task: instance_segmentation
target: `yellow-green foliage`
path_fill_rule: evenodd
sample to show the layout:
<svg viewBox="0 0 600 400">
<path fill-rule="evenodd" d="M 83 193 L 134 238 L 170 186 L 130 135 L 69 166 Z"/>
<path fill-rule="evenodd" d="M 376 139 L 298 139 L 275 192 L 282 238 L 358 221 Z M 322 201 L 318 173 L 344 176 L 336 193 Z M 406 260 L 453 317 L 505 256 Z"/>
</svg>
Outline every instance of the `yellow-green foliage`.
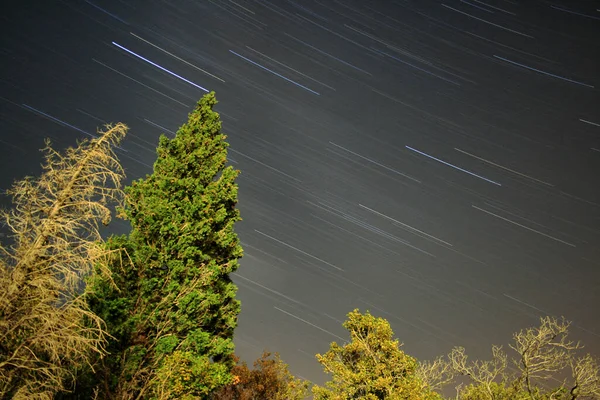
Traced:
<svg viewBox="0 0 600 400">
<path fill-rule="evenodd" d="M 9 248 L 0 245 L 0 376 L 0 398 L 31 399 L 50 399 L 59 391 L 66 389 L 72 369 L 88 362 L 93 354 L 100 356 L 105 354 L 106 333 L 103 321 L 90 310 L 80 292 L 83 278 L 98 265 L 100 273 L 110 251 L 101 245 L 98 222 L 108 223 L 111 215 L 109 204 L 122 198 L 120 183 L 124 175 L 112 149 L 120 142 L 127 130 L 126 125 L 118 124 L 101 133 L 99 138 L 83 142 L 61 154 L 55 151 L 47 143 L 45 163 L 40 178 L 28 178 L 15 183 L 10 193 L 13 198 L 13 209 L 1 215 L 12 233 L 14 244 Z"/>
<path fill-rule="evenodd" d="M 369 313 L 361 314 L 357 309 L 348 314 L 344 327 L 350 332 L 350 342 L 342 346 L 332 343 L 328 352 L 323 355 L 317 355 L 318 361 L 323 365 L 325 372 L 332 375 L 332 380 L 324 387 L 316 386 L 312 388 L 315 400 L 334 400 L 356 399 L 375 400 L 379 399 L 400 400 L 419 400 L 440 399 L 439 395 L 427 388 L 417 374 L 418 363 L 414 358 L 404 353 L 400 348 L 400 343 L 393 339 L 393 332 L 389 324 L 385 319 L 374 317 Z"/>
</svg>

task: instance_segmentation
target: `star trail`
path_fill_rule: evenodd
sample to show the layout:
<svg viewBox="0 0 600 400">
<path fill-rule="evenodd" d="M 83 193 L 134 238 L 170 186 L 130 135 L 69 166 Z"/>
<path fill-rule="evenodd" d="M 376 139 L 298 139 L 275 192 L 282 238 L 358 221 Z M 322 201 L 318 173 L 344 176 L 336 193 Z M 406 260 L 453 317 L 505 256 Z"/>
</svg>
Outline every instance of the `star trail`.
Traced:
<svg viewBox="0 0 600 400">
<path fill-rule="evenodd" d="M 420 359 L 429 359 L 464 345 L 474 357 L 487 357 L 490 344 L 506 344 L 514 331 L 536 324 L 540 316 L 564 316 L 573 322 L 572 334 L 592 353 L 600 356 L 600 107 L 600 10 L 596 1 L 443 0 L 405 1 L 310 0 L 70 1 L 49 0 L 35 3 L 11 2 L 3 12 L 1 44 L 0 187 L 3 194 L 15 179 L 39 173 L 44 137 L 63 148 L 89 136 L 106 122 L 124 122 L 131 130 L 118 153 L 130 181 L 150 173 L 160 133 L 172 137 L 198 99 L 207 91 L 215 91 L 233 166 L 241 170 L 239 204 L 243 221 L 236 225 L 245 253 L 234 279 L 243 305 L 236 334 L 236 351 L 249 362 L 265 349 L 279 352 L 295 374 L 321 383 L 325 378 L 313 355 L 346 336 L 341 323 L 351 309 L 369 310 L 388 319 L 406 351 Z M 115 220 L 108 232 L 123 232 L 127 224 Z"/>
</svg>

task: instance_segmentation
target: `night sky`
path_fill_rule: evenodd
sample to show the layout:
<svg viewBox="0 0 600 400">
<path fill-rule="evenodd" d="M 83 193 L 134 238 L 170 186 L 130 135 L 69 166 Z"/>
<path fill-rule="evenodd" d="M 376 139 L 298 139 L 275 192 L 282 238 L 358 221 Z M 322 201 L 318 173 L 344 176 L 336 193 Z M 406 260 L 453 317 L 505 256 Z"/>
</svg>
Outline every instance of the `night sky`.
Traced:
<svg viewBox="0 0 600 400">
<path fill-rule="evenodd" d="M 406 351 L 420 359 L 432 358 L 462 344 L 474 357 L 487 357 L 491 344 L 507 344 L 513 331 L 536 324 L 540 315 L 564 316 L 573 322 L 572 334 L 597 356 L 600 348 L 600 3 L 591 1 L 457 0 L 368 1 L 190 0 L 107 0 L 61 1 L 5 1 L 1 23 L 0 189 L 6 190 L 15 179 L 39 172 L 44 137 L 61 149 L 95 133 L 105 122 L 124 122 L 132 128 L 118 153 L 130 180 L 150 173 L 159 134 L 173 135 L 197 100 L 208 90 L 216 92 L 232 165 L 240 169 L 239 206 L 244 220 L 236 225 L 246 254 L 235 277 L 243 307 L 236 335 L 237 352 L 250 362 L 265 349 L 279 352 L 295 374 L 321 383 L 325 377 L 313 356 L 347 337 L 341 323 L 354 307 L 388 319 Z M 114 220 L 111 230 L 124 233 L 128 223 Z"/>
</svg>

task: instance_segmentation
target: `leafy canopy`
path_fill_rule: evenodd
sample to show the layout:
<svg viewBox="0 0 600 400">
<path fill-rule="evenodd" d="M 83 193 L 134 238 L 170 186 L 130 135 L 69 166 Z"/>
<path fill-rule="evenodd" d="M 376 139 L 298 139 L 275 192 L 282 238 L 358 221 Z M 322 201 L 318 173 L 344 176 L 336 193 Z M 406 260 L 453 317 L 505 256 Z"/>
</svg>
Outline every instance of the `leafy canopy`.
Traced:
<svg viewBox="0 0 600 400">
<path fill-rule="evenodd" d="M 343 325 L 350 333 L 350 342 L 342 346 L 332 343 L 328 352 L 323 355 L 317 354 L 317 360 L 323 365 L 325 372 L 332 375 L 332 380 L 326 383 L 326 387 L 314 386 L 313 391 L 315 400 L 334 400 L 357 399 L 374 400 L 378 399 L 399 400 L 425 400 L 441 398 L 424 385 L 417 373 L 418 364 L 416 360 L 402 351 L 398 340 L 393 340 L 393 332 L 389 324 L 385 319 L 372 316 L 369 312 L 362 314 L 357 310 L 348 313 L 348 317 Z"/>
<path fill-rule="evenodd" d="M 308 394 L 309 382 L 295 377 L 289 372 L 288 367 L 280 358 L 277 353 L 273 355 L 268 352 L 264 352 L 261 357 L 254 362 L 254 369 L 249 369 L 245 362 L 238 362 L 232 371 L 234 379 L 230 384 L 224 387 L 213 395 L 212 400 L 251 400 L 258 399 L 281 400 L 300 400 L 306 398 Z"/>
</svg>

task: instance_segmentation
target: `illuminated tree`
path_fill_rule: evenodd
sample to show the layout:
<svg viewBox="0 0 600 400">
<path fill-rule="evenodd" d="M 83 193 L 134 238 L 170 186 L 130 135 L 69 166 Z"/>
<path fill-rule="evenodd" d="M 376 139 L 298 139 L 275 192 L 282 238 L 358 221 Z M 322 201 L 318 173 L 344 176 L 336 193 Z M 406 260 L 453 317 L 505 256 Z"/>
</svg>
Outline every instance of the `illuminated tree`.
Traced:
<svg viewBox="0 0 600 400">
<path fill-rule="evenodd" d="M 238 171 L 226 165 L 228 145 L 222 132 L 219 115 L 212 109 L 216 103 L 214 94 L 210 93 L 202 98 L 172 140 L 162 135 L 157 150 L 158 157 L 152 174 L 126 188 L 126 200 L 122 215 L 130 221 L 132 230 L 128 236 L 113 237 L 109 242 L 109 249 L 124 249 L 111 266 L 113 282 L 100 278 L 90 281 L 90 303 L 94 311 L 105 320 L 113 338 L 108 349 L 112 356 L 100 362 L 92 383 L 103 398 L 122 399 L 142 398 L 165 399 L 206 398 L 210 393 L 232 381 L 231 369 L 234 365 L 232 340 L 241 304 L 235 299 L 236 289 L 228 275 L 237 269 L 242 250 L 233 228 L 240 217 L 236 208 Z"/>
<path fill-rule="evenodd" d="M 238 362 L 232 371 L 234 378 L 232 383 L 223 388 L 212 397 L 213 400 L 253 400 L 258 399 L 281 400 L 300 400 L 307 397 L 309 382 L 296 378 L 289 372 L 288 367 L 280 358 L 278 354 L 272 355 L 268 352 L 264 352 L 262 356 L 254 362 L 254 368 L 250 370 L 245 362 Z"/>
<path fill-rule="evenodd" d="M 106 334 L 104 322 L 90 310 L 81 289 L 84 277 L 93 271 L 106 272 L 106 264 L 112 250 L 102 245 L 99 229 L 99 221 L 107 225 L 111 216 L 109 205 L 122 199 L 120 184 L 124 174 L 113 150 L 126 134 L 127 126 L 118 124 L 101 133 L 97 139 L 80 143 L 76 148 L 68 148 L 64 154 L 54 151 L 48 142 L 45 149 L 46 155 L 41 176 L 16 182 L 10 192 L 14 206 L 12 210 L 3 212 L 2 217 L 12 233 L 12 247 L 0 246 L 0 398 L 29 399 L 51 399 L 57 392 L 69 389 L 72 370 L 89 362 L 94 354 L 101 358 L 105 354 Z"/>
<path fill-rule="evenodd" d="M 518 399 L 551 400 L 600 399 L 600 378 L 598 362 L 589 355 L 581 356 L 577 353 L 584 346 L 568 339 L 570 323 L 562 319 L 547 317 L 540 319 L 540 326 L 523 330 L 513 335 L 514 343 L 509 346 L 517 355 L 512 361 L 518 372 L 514 373 L 508 370 L 508 357 L 499 346 L 492 347 L 492 361 L 468 361 L 464 348 L 455 348 L 449 357 L 450 366 L 457 374 L 469 377 L 471 383 L 458 391 L 458 398 L 462 400 L 507 400 Z M 565 379 L 559 386 L 554 383 L 568 368 L 571 372 L 571 379 Z"/>
<path fill-rule="evenodd" d="M 332 375 L 332 380 L 326 383 L 325 387 L 316 386 L 312 388 L 315 400 L 334 400 L 357 399 L 374 400 L 378 399 L 399 400 L 403 399 L 412 400 L 441 399 L 441 397 L 426 386 L 417 373 L 418 365 L 417 360 L 401 351 L 399 341 L 393 339 L 393 332 L 389 324 L 385 319 L 374 317 L 369 313 L 361 314 L 357 309 L 348 314 L 348 319 L 343 325 L 350 333 L 350 342 L 342 346 L 332 343 L 328 352 L 323 355 L 317 355 L 318 361 L 323 365 L 325 372 Z"/>
</svg>

